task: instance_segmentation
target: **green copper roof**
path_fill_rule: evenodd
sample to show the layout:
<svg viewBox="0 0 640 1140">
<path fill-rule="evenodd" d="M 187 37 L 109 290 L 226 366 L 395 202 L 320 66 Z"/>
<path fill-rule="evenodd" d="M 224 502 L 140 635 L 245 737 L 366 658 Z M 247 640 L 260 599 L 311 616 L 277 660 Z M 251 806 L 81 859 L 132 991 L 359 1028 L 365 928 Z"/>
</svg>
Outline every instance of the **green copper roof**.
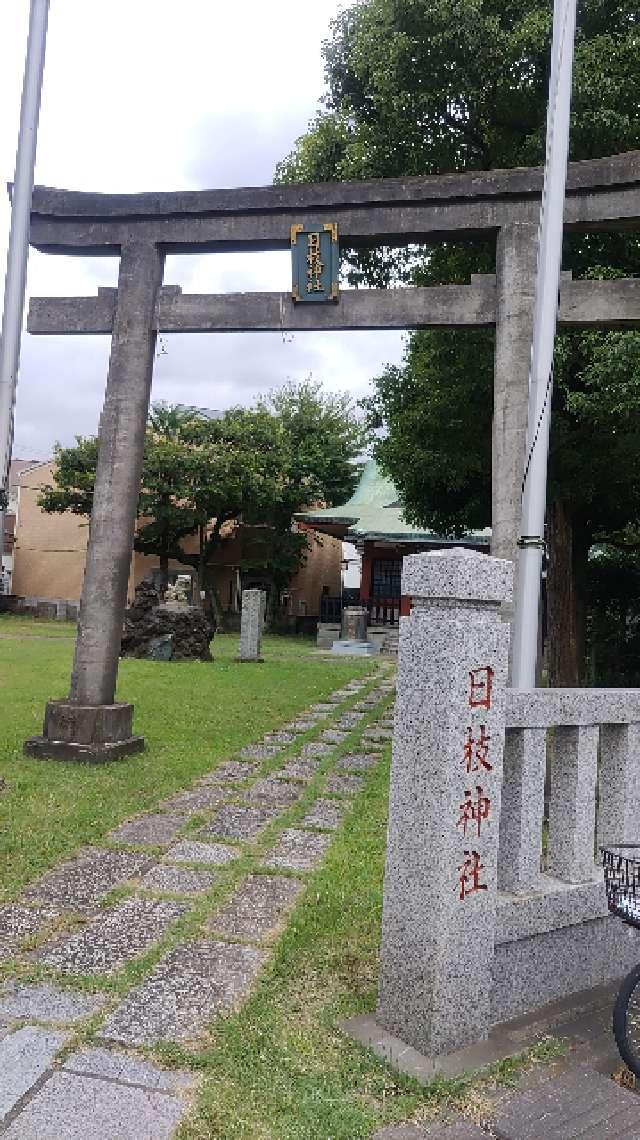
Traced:
<svg viewBox="0 0 640 1140">
<path fill-rule="evenodd" d="M 374 460 L 370 459 L 365 464 L 359 482 L 351 498 L 342 506 L 312 510 L 297 514 L 296 518 L 309 524 L 343 524 L 348 528 L 344 536 L 347 541 L 358 541 L 366 538 L 402 542 L 427 542 L 444 544 L 467 543 L 488 544 L 492 532 L 488 529 L 456 539 L 443 538 L 426 529 L 418 529 L 412 524 L 406 522 L 402 514 L 397 490 L 391 480 L 385 477 Z"/>
</svg>

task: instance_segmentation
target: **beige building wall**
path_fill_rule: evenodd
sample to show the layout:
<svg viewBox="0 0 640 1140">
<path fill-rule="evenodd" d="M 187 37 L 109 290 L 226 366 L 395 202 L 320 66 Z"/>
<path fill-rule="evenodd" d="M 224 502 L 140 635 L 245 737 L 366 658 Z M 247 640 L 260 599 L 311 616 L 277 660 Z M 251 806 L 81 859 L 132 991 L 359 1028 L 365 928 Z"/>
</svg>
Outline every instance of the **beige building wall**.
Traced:
<svg viewBox="0 0 640 1140">
<path fill-rule="evenodd" d="M 82 589 L 89 521 L 71 513 L 49 514 L 38 508 L 37 499 L 42 487 L 53 482 L 53 462 L 33 466 L 20 474 L 12 588 L 13 592 L 21 596 L 79 601 Z"/>
<path fill-rule="evenodd" d="M 86 519 L 68 512 L 64 514 L 47 514 L 38 507 L 37 499 L 42 487 L 53 482 L 53 462 L 48 462 L 29 468 L 20 475 L 12 589 L 15 594 L 43 599 L 62 599 L 78 603 L 81 595 L 89 527 Z M 318 615 L 320 611 L 320 597 L 325 586 L 332 597 L 340 594 L 342 545 L 340 541 L 328 535 L 317 536 L 321 541 L 315 541 L 316 532 L 309 531 L 310 548 L 306 563 L 291 582 L 289 612 L 292 616 Z M 233 539 L 224 549 L 224 563 L 218 567 L 218 591 L 223 606 L 226 610 L 235 594 L 236 576 L 233 564 L 240 559 L 240 546 L 235 552 Z M 158 564 L 158 558 L 134 553 L 128 587 L 129 601 L 133 600 L 136 585 Z M 175 572 L 190 573 L 189 568 L 172 561 L 171 567 Z M 195 550 L 196 536 L 190 544 Z"/>
<path fill-rule="evenodd" d="M 328 594 L 335 597 L 341 595 L 341 572 L 342 544 L 340 540 L 328 535 L 321 535 L 311 529 L 300 526 L 307 531 L 310 549 L 305 564 L 292 580 L 289 590 L 291 600 L 289 610 L 294 616 L 313 615 L 317 617 L 320 613 L 320 599 L 324 587 L 328 587 Z"/>
</svg>

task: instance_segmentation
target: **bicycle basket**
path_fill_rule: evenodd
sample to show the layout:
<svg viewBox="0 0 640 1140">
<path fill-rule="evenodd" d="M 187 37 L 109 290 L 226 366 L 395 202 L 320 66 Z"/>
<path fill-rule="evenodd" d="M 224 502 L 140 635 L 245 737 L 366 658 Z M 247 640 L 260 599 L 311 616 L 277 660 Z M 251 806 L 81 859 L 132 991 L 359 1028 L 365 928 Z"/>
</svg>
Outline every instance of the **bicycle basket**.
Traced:
<svg viewBox="0 0 640 1140">
<path fill-rule="evenodd" d="M 606 891 L 609 910 L 627 923 L 640 929 L 640 844 L 623 844 L 601 848 Z"/>
</svg>

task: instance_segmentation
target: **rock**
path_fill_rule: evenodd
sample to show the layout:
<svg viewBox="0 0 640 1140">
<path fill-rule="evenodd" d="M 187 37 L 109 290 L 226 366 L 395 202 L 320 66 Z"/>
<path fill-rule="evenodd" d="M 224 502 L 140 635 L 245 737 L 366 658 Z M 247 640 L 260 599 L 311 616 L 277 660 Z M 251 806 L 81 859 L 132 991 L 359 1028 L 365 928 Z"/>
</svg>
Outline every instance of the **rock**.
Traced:
<svg viewBox="0 0 640 1140">
<path fill-rule="evenodd" d="M 214 633 L 214 625 L 200 608 L 174 602 L 161 605 L 157 587 L 145 578 L 137 587 L 133 605 L 126 610 L 121 645 L 121 656 L 165 660 L 199 659 L 205 661 L 212 660 L 210 646 Z"/>
</svg>

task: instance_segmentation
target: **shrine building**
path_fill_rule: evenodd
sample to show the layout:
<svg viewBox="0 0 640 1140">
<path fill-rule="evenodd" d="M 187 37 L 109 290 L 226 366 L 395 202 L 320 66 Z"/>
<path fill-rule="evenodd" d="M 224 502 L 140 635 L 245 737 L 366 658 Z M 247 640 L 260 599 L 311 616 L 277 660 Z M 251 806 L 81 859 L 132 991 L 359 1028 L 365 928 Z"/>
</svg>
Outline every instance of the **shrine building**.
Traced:
<svg viewBox="0 0 640 1140">
<path fill-rule="evenodd" d="M 355 545 L 361 557 L 360 602 L 369 612 L 369 636 L 384 645 L 390 628 L 398 627 L 399 617 L 408 613 L 408 599 L 401 598 L 401 570 L 403 557 L 413 553 L 454 546 L 463 546 L 488 553 L 491 536 L 490 528 L 458 538 L 447 538 L 408 523 L 403 516 L 398 493 L 392 481 L 384 476 L 375 460 L 369 459 L 365 464 L 357 486 L 349 501 L 337 507 L 319 508 L 297 514 L 296 521 L 310 529 Z M 321 599 L 320 624 L 318 630 L 318 642 L 330 644 L 333 638 L 339 635 L 340 618 L 344 597 L 326 596 Z M 357 599 L 347 598 L 348 604 L 356 604 Z"/>
</svg>

